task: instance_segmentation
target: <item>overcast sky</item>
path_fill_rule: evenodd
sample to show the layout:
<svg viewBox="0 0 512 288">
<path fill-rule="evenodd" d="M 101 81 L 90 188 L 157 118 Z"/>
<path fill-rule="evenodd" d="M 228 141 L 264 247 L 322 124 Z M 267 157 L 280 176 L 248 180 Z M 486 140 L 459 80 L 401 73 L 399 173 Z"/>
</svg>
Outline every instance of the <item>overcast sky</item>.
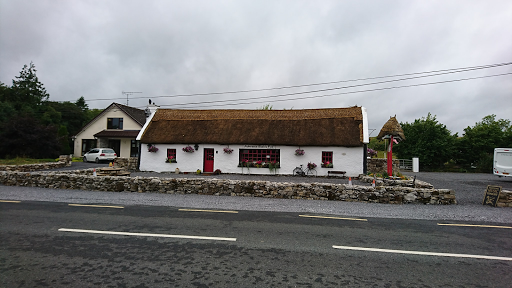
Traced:
<svg viewBox="0 0 512 288">
<path fill-rule="evenodd" d="M 431 113 L 454 133 L 473 125 L 487 115 L 494 114 L 503 119 L 512 119 L 512 75 L 395 89 L 348 93 L 358 91 L 512 73 L 512 65 L 416 79 L 347 88 L 342 87 L 403 78 L 388 78 L 255 92 L 177 97 L 159 97 L 176 95 L 261 89 L 341 81 L 512 62 L 512 0 L 460 1 L 278 1 L 57 1 L 0 0 L 0 82 L 10 85 L 25 64 L 34 63 L 40 80 L 46 88 L 52 101 L 75 101 L 83 95 L 91 108 L 104 108 L 113 102 L 126 104 L 126 97 L 122 92 L 143 92 L 130 95 L 129 106 L 144 107 L 148 102 L 147 96 L 163 108 L 220 109 L 254 109 L 270 103 L 274 109 L 292 109 L 362 106 L 367 108 L 370 128 L 378 129 L 370 135 L 375 137 L 389 117 L 396 115 L 399 122 L 412 122 Z M 304 93 L 265 99 L 261 97 L 295 93 Z M 309 93 L 305 92 L 332 88 L 339 89 Z M 336 95 L 304 99 L 299 98 L 337 94 Z M 200 104 L 177 105 L 177 104 L 208 102 Z"/>
</svg>

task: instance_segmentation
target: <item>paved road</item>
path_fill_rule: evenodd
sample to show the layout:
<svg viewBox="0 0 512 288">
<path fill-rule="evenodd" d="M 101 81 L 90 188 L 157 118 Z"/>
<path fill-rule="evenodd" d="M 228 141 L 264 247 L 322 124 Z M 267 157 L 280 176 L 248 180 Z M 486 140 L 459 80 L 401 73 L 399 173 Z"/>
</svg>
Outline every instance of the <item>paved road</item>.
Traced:
<svg viewBox="0 0 512 288">
<path fill-rule="evenodd" d="M 7 287 L 508 287 L 512 281 L 512 229 L 450 226 L 437 225 L 459 222 L 354 217 L 358 220 L 302 217 L 303 213 L 289 213 L 238 211 L 221 212 L 185 211 L 174 207 L 130 205 L 118 208 L 71 206 L 66 203 L 36 202 L 25 202 L 18 203 L 0 203 L 0 287 Z M 339 249 L 340 246 L 465 254 L 469 258 L 389 253 Z M 155 237 L 163 235 L 179 236 L 223 237 L 229 239 L 191 239 Z M 104 231 L 160 234 L 156 235 L 108 235 Z M 103 234 L 80 233 L 75 230 L 58 230 L 63 228 L 93 230 Z M 473 258 L 481 256 L 500 256 L 508 259 L 489 259 Z M 307 212 L 306 216 L 326 216 Z"/>
</svg>

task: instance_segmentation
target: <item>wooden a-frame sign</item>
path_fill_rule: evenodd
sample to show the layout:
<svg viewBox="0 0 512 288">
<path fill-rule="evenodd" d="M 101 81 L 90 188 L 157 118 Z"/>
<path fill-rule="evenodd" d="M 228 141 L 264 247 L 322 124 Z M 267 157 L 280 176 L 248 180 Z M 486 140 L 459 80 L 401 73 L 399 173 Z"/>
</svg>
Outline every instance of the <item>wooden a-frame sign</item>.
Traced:
<svg viewBox="0 0 512 288">
<path fill-rule="evenodd" d="M 503 187 L 499 186 L 488 185 L 486 190 L 485 193 L 484 199 L 482 204 L 490 206 L 495 207 L 497 206 L 497 202 L 499 198 L 500 193 Z"/>
</svg>

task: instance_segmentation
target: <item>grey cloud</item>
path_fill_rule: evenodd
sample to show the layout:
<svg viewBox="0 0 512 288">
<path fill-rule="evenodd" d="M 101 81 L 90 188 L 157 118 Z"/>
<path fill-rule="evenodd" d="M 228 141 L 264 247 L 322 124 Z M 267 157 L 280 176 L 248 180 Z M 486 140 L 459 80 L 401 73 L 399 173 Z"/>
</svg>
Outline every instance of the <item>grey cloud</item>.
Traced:
<svg viewBox="0 0 512 288">
<path fill-rule="evenodd" d="M 214 1 L 12 1 L 0 0 L 0 81 L 9 84 L 25 64 L 34 61 L 38 70 L 38 75 L 50 94 L 50 100 L 73 101 L 83 95 L 86 99 L 105 98 L 123 98 L 121 91 L 141 91 L 143 96 L 152 96 L 266 88 L 407 73 L 511 61 L 512 39 L 508 37 L 512 8 L 510 1 Z M 432 113 L 453 132 L 460 132 L 490 113 L 509 120 L 512 113 L 511 97 L 511 75 L 494 78 L 447 84 L 352 94 L 303 100 L 270 103 L 275 109 L 345 107 L 357 104 L 368 108 L 370 127 L 380 129 L 388 118 L 396 114 L 399 121 L 410 122 Z M 168 105 L 188 102 L 211 101 L 273 95 L 284 91 L 174 98 L 153 98 L 157 104 Z M 401 85 L 511 72 L 510 67 L 406 82 Z M 92 108 L 104 108 L 113 101 L 125 103 L 121 100 L 88 102 Z M 212 108 L 250 109 L 260 107 L 266 103 Z M 147 99 L 135 99 L 135 93 L 129 105 L 140 106 L 147 104 Z M 372 86 L 348 89 L 348 91 L 371 89 Z M 374 87 L 399 86 L 388 84 Z M 302 88 L 287 91 L 306 91 Z M 324 87 L 344 86 L 339 84 Z"/>
</svg>

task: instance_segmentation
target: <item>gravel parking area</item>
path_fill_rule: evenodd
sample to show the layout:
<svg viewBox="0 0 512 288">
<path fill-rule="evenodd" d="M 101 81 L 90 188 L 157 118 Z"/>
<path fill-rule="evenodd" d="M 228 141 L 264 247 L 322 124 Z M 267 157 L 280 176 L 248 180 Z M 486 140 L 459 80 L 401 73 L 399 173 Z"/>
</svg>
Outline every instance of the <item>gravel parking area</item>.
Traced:
<svg viewBox="0 0 512 288">
<path fill-rule="evenodd" d="M 457 201 L 459 205 L 476 204 L 481 204 L 482 202 L 487 185 L 493 185 L 502 186 L 502 189 L 512 191 L 512 177 L 503 177 L 501 178 L 492 174 L 472 173 L 447 173 L 425 172 L 415 173 L 409 172 L 404 174 L 409 176 L 416 175 L 418 179 L 432 184 L 436 188 L 443 188 L 455 190 Z"/>
</svg>

